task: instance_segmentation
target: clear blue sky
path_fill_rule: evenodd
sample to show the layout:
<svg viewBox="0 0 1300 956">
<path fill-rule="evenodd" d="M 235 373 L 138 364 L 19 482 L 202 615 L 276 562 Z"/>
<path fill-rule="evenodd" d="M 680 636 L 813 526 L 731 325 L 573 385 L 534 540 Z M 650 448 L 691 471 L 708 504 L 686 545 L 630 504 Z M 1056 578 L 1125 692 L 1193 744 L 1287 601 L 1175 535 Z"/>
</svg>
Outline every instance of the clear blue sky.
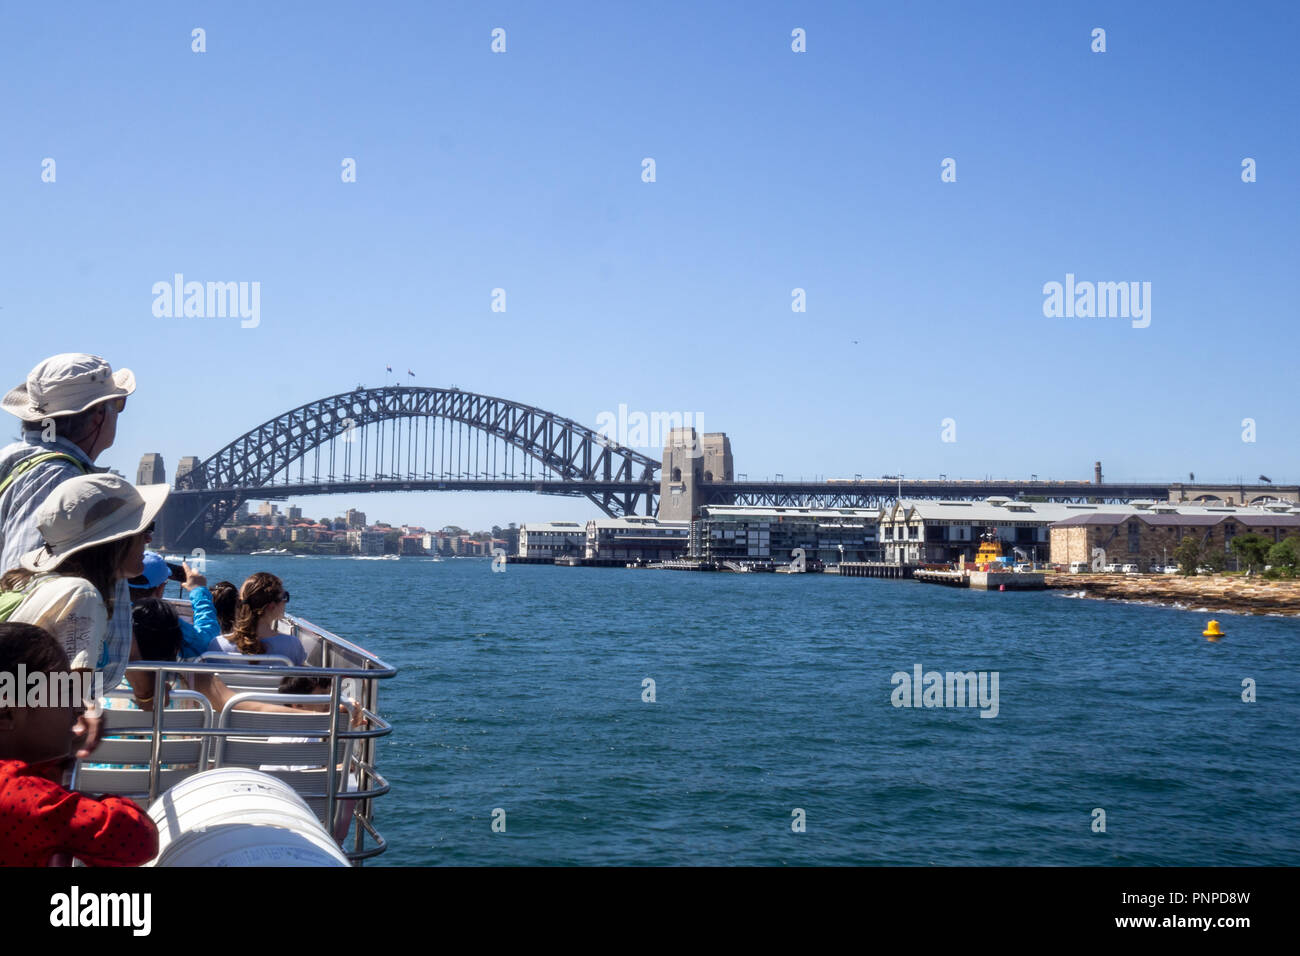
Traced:
<svg viewBox="0 0 1300 956">
<path fill-rule="evenodd" d="M 769 474 L 1088 477 L 1097 458 L 1110 478 L 1300 478 L 1296 402 L 1300 4 L 1216 4 L 382 3 L 6 4 L 0 11 L 0 323 L 0 381 L 8 388 L 49 353 L 90 350 L 135 370 L 140 386 L 103 461 L 133 477 L 142 452 L 207 456 L 250 427 L 296 405 L 412 368 L 423 385 L 451 385 L 522 400 L 594 426 L 602 410 L 688 410 L 731 437 L 739 472 Z M 592 516 L 592 506 L 570 499 L 469 495 L 365 496 L 353 502 L 374 517 L 437 526 Z M 236 319 L 154 318 L 152 286 L 179 271 L 192 280 L 261 282 L 261 326 L 242 330 Z M 1151 327 L 1116 318 L 1044 318 L 1042 286 L 1072 272 L 1081 280 L 1151 282 Z M 340 511 L 346 502 L 304 499 L 307 513 Z M 489 311 L 492 288 L 507 289 L 507 313 Z M 356 158 L 358 182 L 340 182 L 342 158 Z M 490 52 L 492 28 L 507 30 L 507 53 Z M 792 288 L 807 289 L 807 313 L 790 311 Z M 957 160 L 957 183 L 939 181 L 944 157 Z M 1241 182 L 1242 158 L 1257 160 L 1258 182 Z M 192 28 L 206 29 L 207 53 L 191 53 Z M 657 182 L 641 182 L 642 157 L 656 159 Z M 807 53 L 790 51 L 793 28 L 807 30 Z M 1092 28 L 1106 29 L 1107 52 L 1090 51 Z M 41 182 L 43 158 L 55 158 L 57 182 Z M 1241 441 L 1245 417 L 1257 420 L 1257 442 Z M 946 417 L 955 418 L 957 442 L 940 441 Z"/>
</svg>

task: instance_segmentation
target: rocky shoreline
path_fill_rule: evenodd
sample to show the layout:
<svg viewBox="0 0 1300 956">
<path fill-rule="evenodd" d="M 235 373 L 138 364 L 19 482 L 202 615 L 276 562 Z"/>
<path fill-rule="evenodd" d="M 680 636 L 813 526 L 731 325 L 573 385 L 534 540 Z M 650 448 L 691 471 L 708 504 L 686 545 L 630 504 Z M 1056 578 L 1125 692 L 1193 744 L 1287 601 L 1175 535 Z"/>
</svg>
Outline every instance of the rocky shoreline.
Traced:
<svg viewBox="0 0 1300 956">
<path fill-rule="evenodd" d="M 1183 577 L 1178 575 L 1068 574 L 1046 574 L 1046 586 L 1063 590 L 1086 592 L 1087 597 L 1118 600 L 1150 602 L 1173 606 L 1203 608 L 1207 610 L 1247 614 L 1273 614 L 1300 616 L 1300 580 L 1269 580 L 1257 577 L 1214 575 Z"/>
</svg>

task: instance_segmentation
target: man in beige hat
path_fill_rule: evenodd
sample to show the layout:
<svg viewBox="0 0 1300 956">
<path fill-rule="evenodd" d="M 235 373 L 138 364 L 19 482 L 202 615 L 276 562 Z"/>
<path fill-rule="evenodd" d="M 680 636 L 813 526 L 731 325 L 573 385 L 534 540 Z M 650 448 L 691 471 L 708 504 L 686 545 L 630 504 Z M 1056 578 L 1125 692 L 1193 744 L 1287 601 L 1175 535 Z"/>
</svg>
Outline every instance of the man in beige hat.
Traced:
<svg viewBox="0 0 1300 956">
<path fill-rule="evenodd" d="M 115 441 L 117 418 L 135 387 L 134 374 L 126 369 L 115 372 L 103 358 L 83 353 L 64 353 L 47 359 L 33 368 L 25 383 L 11 389 L 3 400 L 3 408 L 23 421 L 23 438 L 0 450 L 0 572 L 18 567 L 22 556 L 43 544 L 36 523 L 36 511 L 59 484 L 75 476 L 107 470 L 95 467 L 95 459 Z"/>
</svg>

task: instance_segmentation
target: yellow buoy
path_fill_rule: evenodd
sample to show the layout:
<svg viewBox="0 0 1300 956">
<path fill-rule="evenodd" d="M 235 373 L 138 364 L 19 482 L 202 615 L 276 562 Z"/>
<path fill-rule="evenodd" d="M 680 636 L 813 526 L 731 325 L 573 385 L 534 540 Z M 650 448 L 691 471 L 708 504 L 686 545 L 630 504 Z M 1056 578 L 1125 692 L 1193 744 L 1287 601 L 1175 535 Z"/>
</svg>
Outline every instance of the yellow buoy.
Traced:
<svg viewBox="0 0 1300 956">
<path fill-rule="evenodd" d="M 1211 641 L 1217 641 L 1225 635 L 1220 626 L 1217 620 L 1210 620 L 1202 635 Z"/>
</svg>

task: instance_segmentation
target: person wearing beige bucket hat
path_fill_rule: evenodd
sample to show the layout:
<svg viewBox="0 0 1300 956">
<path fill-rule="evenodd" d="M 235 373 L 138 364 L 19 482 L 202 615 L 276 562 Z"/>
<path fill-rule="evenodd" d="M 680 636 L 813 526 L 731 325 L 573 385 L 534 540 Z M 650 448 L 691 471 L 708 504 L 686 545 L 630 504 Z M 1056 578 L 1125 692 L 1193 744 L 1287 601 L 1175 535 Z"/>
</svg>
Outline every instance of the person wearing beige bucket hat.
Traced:
<svg viewBox="0 0 1300 956">
<path fill-rule="evenodd" d="M 35 519 L 37 509 L 59 484 L 75 476 L 103 471 L 93 463 L 116 439 L 117 416 L 135 389 L 135 376 L 129 369 L 114 370 L 103 358 L 83 353 L 63 353 L 44 360 L 31 370 L 26 381 L 10 390 L 0 403 L 0 407 L 22 420 L 22 438 L 0 450 L 0 572 L 18 567 L 21 556 L 42 544 Z"/>
<path fill-rule="evenodd" d="M 113 473 L 72 477 L 58 486 L 36 512 L 36 523 L 43 543 L 22 557 L 21 566 L 0 576 L 0 591 L 18 593 L 21 601 L 9 617 L 10 622 L 36 624 L 51 633 L 64 649 L 72 669 L 101 672 L 103 688 L 110 691 L 122 680 L 129 660 L 137 657 L 132 636 L 132 607 L 127 580 L 142 573 L 146 546 L 170 489 L 164 484 L 135 487 Z M 148 674 L 127 676 L 142 707 L 152 701 L 152 682 Z M 85 719 L 86 740 L 82 755 L 92 750 L 98 739 L 98 721 L 93 706 Z"/>
</svg>

